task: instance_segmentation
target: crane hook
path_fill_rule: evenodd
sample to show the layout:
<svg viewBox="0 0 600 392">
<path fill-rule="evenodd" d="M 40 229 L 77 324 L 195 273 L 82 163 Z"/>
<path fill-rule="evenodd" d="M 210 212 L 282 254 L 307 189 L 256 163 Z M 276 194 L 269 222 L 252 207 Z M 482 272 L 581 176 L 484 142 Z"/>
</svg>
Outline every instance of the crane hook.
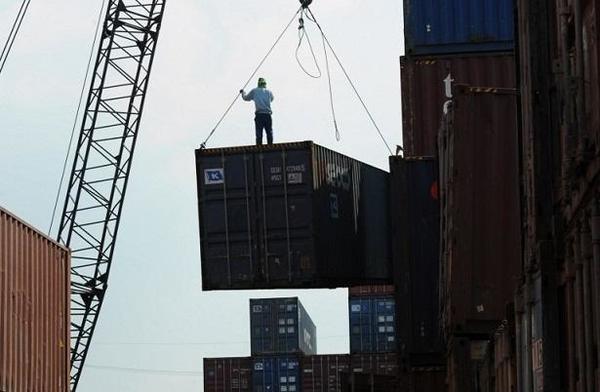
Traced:
<svg viewBox="0 0 600 392">
<path fill-rule="evenodd" d="M 314 0 L 299 0 L 300 4 L 301 2 L 302 8 L 308 8 L 308 7 L 312 2 Z"/>
</svg>

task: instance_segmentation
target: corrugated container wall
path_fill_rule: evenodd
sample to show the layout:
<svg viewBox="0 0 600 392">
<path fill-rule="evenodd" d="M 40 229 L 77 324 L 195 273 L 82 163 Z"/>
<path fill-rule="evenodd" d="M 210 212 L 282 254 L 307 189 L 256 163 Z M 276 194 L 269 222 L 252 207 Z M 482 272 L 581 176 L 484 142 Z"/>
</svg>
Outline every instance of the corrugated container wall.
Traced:
<svg viewBox="0 0 600 392">
<path fill-rule="evenodd" d="M 406 52 L 411 55 L 506 51 L 514 49 L 514 10 L 513 0 L 404 0 L 404 11 Z"/>
<path fill-rule="evenodd" d="M 302 392 L 337 392 L 341 391 L 344 379 L 349 374 L 350 362 L 350 355 L 328 355 L 308 356 L 301 358 L 302 374 Z"/>
<path fill-rule="evenodd" d="M 395 298 L 391 295 L 386 296 L 361 296 L 349 298 L 350 353 L 385 353 L 397 351 L 396 311 Z"/>
<path fill-rule="evenodd" d="M 455 84 L 466 84 L 489 87 L 510 88 L 516 88 L 515 63 L 513 54 L 497 54 L 489 55 L 482 54 L 475 55 L 408 57 L 400 58 L 401 70 L 402 94 L 403 144 L 405 156 L 437 156 L 437 135 L 442 118 L 443 108 L 446 102 L 450 100 L 451 92 L 450 81 Z"/>
<path fill-rule="evenodd" d="M 252 359 L 248 357 L 241 358 L 205 358 L 203 363 L 204 387 L 204 392 L 252 392 Z"/>
<path fill-rule="evenodd" d="M 442 235 L 441 249 L 440 290 L 443 324 L 446 334 L 463 333 L 491 333 L 505 317 L 506 305 L 512 301 L 520 273 L 520 209 L 518 175 L 518 152 L 516 122 L 516 94 L 514 90 L 491 90 L 472 87 L 460 86 L 455 89 L 452 105 L 440 133 L 440 155 L 441 225 Z"/>
<path fill-rule="evenodd" d="M 398 315 L 403 315 L 398 320 L 399 348 L 404 358 L 414 358 L 413 364 L 433 365 L 437 360 L 426 359 L 431 355 L 444 352 L 440 341 L 439 308 L 439 191 L 437 171 L 437 161 L 431 157 L 413 158 L 390 157 L 390 210 L 392 214 L 392 249 L 396 290 L 397 309 Z"/>
<path fill-rule="evenodd" d="M 310 142 L 301 142 L 258 147 L 254 146 L 202 150 L 196 150 L 196 159 L 199 207 L 203 289 L 331 288 L 391 282 L 391 262 L 389 254 L 387 201 L 388 181 L 387 173 Z"/>
<path fill-rule="evenodd" d="M 0 390 L 10 392 L 42 391 L 47 392 L 68 392 L 69 382 L 70 258 L 69 251 L 42 234 L 7 211 L 0 207 Z"/>
<path fill-rule="evenodd" d="M 300 359 L 296 356 L 278 356 L 274 357 L 253 358 L 253 392 L 301 392 L 302 383 L 301 380 L 302 373 L 300 367 Z"/>
<path fill-rule="evenodd" d="M 317 341 L 316 328 L 312 320 L 298 299 L 299 298 L 282 298 L 250 299 L 251 355 L 302 353 L 306 355 L 314 355 L 317 351 Z"/>
</svg>

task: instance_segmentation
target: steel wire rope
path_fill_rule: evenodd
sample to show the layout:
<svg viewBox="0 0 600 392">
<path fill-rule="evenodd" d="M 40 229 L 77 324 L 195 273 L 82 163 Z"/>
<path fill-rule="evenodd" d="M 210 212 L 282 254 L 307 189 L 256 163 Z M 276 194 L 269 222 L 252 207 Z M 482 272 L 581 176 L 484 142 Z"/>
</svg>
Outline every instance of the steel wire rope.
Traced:
<svg viewBox="0 0 600 392">
<path fill-rule="evenodd" d="M 6 42 L 0 55 L 0 74 L 2 73 L 8 57 L 11 51 L 17 35 L 19 31 L 29 6 L 31 0 L 23 0 L 20 8 L 16 18 L 13 24 Z"/>
<path fill-rule="evenodd" d="M 381 139 L 385 145 L 390 154 L 390 155 L 394 155 L 387 141 L 386 140 L 363 99 L 350 77 L 347 71 L 343 65 L 340 59 L 337 55 L 330 42 L 326 36 L 322 28 L 318 22 L 311 9 L 307 7 L 310 16 L 309 20 L 315 23 L 321 33 L 323 38 L 344 74 L 347 80 L 364 109 L 368 116 L 371 122 L 377 131 Z"/>
<path fill-rule="evenodd" d="M 106 0 L 103 0 L 100 9 L 93 40 L 91 47 L 85 75 L 80 94 L 75 116 L 70 136 L 66 155 L 64 161 L 58 189 L 55 200 L 48 234 L 50 236 L 54 221 L 63 184 L 69 157 L 71 150 L 80 112 L 83 99 L 89 76 L 92 61 L 95 50 L 96 44 L 99 34 L 99 30 L 103 19 L 104 9 L 106 4 Z"/>
<path fill-rule="evenodd" d="M 302 11 L 303 7 L 300 7 L 294 14 L 291 19 L 277 38 L 274 43 L 259 63 L 245 83 L 242 88 L 242 90 L 246 87 L 255 76 L 258 71 L 262 66 L 266 60 L 270 55 L 295 20 L 298 14 Z M 206 147 L 206 144 L 213 135 L 224 119 L 228 114 L 242 93 L 238 92 L 233 100 L 219 119 L 205 140 L 201 143 L 200 148 L 203 149 Z"/>
<path fill-rule="evenodd" d="M 306 9 L 302 8 L 301 15 L 299 22 L 300 24 L 298 29 L 299 41 L 295 51 L 295 57 L 297 62 L 299 66 L 305 74 L 312 78 L 317 79 L 321 77 L 322 73 L 320 68 L 309 36 L 305 29 L 304 22 L 305 10 Z M 314 75 L 307 70 L 303 65 L 299 57 L 299 51 L 301 47 L 304 37 L 306 38 L 313 60 L 318 72 L 318 75 Z"/>
</svg>

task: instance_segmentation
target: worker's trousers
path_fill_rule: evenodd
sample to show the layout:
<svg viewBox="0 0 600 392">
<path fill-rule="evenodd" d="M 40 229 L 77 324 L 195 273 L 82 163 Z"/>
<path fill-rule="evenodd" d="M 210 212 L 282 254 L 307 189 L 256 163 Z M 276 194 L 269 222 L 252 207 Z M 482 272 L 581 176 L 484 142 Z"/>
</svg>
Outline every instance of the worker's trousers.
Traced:
<svg viewBox="0 0 600 392">
<path fill-rule="evenodd" d="M 262 145 L 263 135 L 263 128 L 266 133 L 268 144 L 273 144 L 273 140 L 272 121 L 271 115 L 266 113 L 256 113 L 254 121 L 255 121 L 256 139 L 256 145 Z"/>
</svg>

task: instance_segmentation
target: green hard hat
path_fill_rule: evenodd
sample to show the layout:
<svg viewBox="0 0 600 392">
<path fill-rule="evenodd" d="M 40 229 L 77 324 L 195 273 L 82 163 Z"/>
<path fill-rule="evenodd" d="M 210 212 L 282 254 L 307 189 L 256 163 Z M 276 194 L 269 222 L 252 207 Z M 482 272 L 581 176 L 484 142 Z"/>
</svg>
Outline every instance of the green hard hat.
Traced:
<svg viewBox="0 0 600 392">
<path fill-rule="evenodd" d="M 258 80 L 258 84 L 259 88 L 261 86 L 266 86 L 267 83 L 265 79 L 261 77 Z"/>
</svg>

